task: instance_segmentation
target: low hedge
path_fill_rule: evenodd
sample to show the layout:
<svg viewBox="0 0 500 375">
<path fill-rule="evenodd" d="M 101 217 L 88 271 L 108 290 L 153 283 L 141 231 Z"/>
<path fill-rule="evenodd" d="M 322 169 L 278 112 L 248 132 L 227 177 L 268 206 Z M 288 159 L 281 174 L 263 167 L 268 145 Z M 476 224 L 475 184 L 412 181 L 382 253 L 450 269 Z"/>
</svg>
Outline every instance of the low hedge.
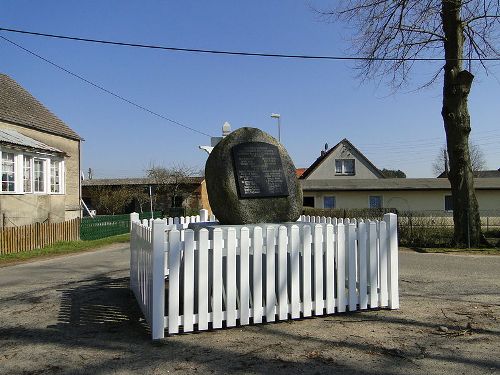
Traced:
<svg viewBox="0 0 500 375">
<path fill-rule="evenodd" d="M 453 226 L 449 217 L 442 217 L 425 214 L 419 215 L 414 213 L 398 212 L 397 210 L 388 208 L 370 209 L 328 209 L 304 208 L 303 215 L 345 218 L 359 218 L 373 220 L 382 220 L 384 214 L 389 213 L 394 213 L 398 214 L 398 229 L 399 245 L 409 247 L 450 247 L 453 235 Z"/>
</svg>

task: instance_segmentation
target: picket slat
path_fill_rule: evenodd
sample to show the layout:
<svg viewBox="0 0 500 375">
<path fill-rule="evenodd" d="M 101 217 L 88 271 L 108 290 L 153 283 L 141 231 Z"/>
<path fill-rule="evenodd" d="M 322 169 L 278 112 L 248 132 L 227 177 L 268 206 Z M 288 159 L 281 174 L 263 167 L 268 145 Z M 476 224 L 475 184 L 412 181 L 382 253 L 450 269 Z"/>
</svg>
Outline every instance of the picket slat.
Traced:
<svg viewBox="0 0 500 375">
<path fill-rule="evenodd" d="M 288 312 L 287 269 L 287 232 L 286 227 L 282 226 L 278 229 L 278 298 L 278 315 L 280 320 L 286 320 L 288 317 Z"/>
<path fill-rule="evenodd" d="M 378 307 L 378 301 L 379 299 L 377 289 L 378 279 L 377 281 L 378 273 L 377 246 L 377 230 L 375 222 L 370 221 L 368 227 L 368 245 L 369 249 L 368 262 L 369 274 L 370 292 L 369 290 L 370 296 L 369 300 L 370 308 L 374 308 Z"/>
<path fill-rule="evenodd" d="M 326 227 L 326 232 L 324 240 L 325 247 L 326 275 L 325 279 L 326 283 L 326 313 L 331 314 L 335 312 L 335 300 L 334 296 L 335 292 L 334 263 L 334 248 L 333 227 L 330 223 Z"/>
<path fill-rule="evenodd" d="M 314 230 L 314 272 L 314 315 L 323 315 L 323 306 L 324 302 L 323 297 L 323 265 L 322 226 L 320 225 L 315 225 Z"/>
<path fill-rule="evenodd" d="M 289 245 L 290 251 L 290 255 L 291 289 L 291 318 L 294 319 L 300 318 L 300 277 L 299 254 L 299 249 L 300 243 L 299 230 L 298 226 L 294 225 L 291 227 Z"/>
<path fill-rule="evenodd" d="M 359 266 L 359 304 L 360 309 L 367 309 L 368 302 L 367 285 L 367 238 L 366 225 L 364 222 L 360 222 L 358 226 L 358 244 Z"/>
<path fill-rule="evenodd" d="M 183 307 L 183 332 L 189 332 L 193 331 L 194 317 L 194 276 L 194 250 L 195 246 L 194 237 L 194 231 L 190 230 L 186 230 L 184 238 L 185 239 L 184 258 L 184 279 L 183 277 L 184 284 Z"/>
<path fill-rule="evenodd" d="M 236 278 L 236 232 L 235 228 L 229 228 L 227 234 L 227 241 L 226 245 L 227 253 L 226 266 L 227 268 L 226 273 L 227 277 L 226 288 L 226 313 L 227 311 L 226 323 L 229 328 L 236 325 Z"/>
<path fill-rule="evenodd" d="M 172 230 L 169 235 L 170 248 L 169 249 L 169 266 L 170 272 L 169 277 L 168 300 L 168 333 L 178 333 L 179 303 L 180 276 L 181 254 L 181 249 L 180 232 L 177 230 Z"/>
<path fill-rule="evenodd" d="M 347 240 L 348 246 L 348 295 L 349 311 L 355 311 L 357 304 L 356 281 L 356 234 L 355 232 L 356 228 L 356 224 L 350 223 L 348 226 L 348 236 Z"/>
<path fill-rule="evenodd" d="M 275 277 L 275 267 L 276 245 L 275 231 L 274 227 L 267 227 L 266 230 L 266 309 L 265 313 L 266 317 L 266 322 L 271 322 L 275 321 L 276 309 Z"/>
<path fill-rule="evenodd" d="M 336 229 L 337 246 L 336 250 L 337 256 L 337 306 L 338 312 L 346 312 L 345 291 L 345 255 L 346 243 L 345 228 L 343 222 L 337 225 Z"/>
<path fill-rule="evenodd" d="M 213 282 L 212 305 L 212 315 L 213 317 L 212 322 L 213 328 L 222 328 L 223 314 L 223 308 L 222 304 L 223 298 L 223 285 L 222 250 L 222 230 L 219 228 L 215 228 L 212 233 L 213 237 Z"/>
<path fill-rule="evenodd" d="M 209 277 L 209 264 L 208 260 L 209 246 L 209 233 L 207 229 L 201 229 L 199 233 L 198 248 L 199 248 L 198 253 L 198 286 L 197 284 L 198 294 L 197 298 L 198 302 L 198 330 L 207 330 L 208 328 L 209 317 L 208 302 L 209 294 L 208 296 L 209 289 L 208 285 Z"/>
<path fill-rule="evenodd" d="M 262 228 L 260 227 L 255 227 L 253 235 L 253 273 L 252 277 L 253 293 L 253 323 L 261 323 L 262 321 L 263 310 L 262 301 L 262 250 L 263 245 Z"/>
<path fill-rule="evenodd" d="M 303 229 L 302 263 L 303 275 L 302 281 L 303 289 L 303 313 L 304 317 L 311 316 L 312 312 L 311 283 L 311 279 L 312 275 L 311 268 L 311 248 L 312 242 L 311 227 L 306 225 Z"/>
<path fill-rule="evenodd" d="M 388 260 L 387 247 L 387 230 L 385 221 L 380 221 L 379 226 L 379 255 L 380 283 L 380 306 L 384 307 L 388 306 L 388 295 L 387 272 L 387 264 Z"/>
<path fill-rule="evenodd" d="M 241 228 L 240 241 L 240 304 L 239 308 L 240 312 L 240 324 L 243 325 L 249 324 L 249 313 L 250 307 L 249 303 L 250 299 L 250 290 L 249 267 L 249 248 L 250 246 L 249 229 L 245 227 Z"/>
<path fill-rule="evenodd" d="M 389 213 L 384 215 L 384 220 L 387 226 L 388 266 L 388 277 L 389 299 L 389 308 L 394 309 L 399 308 L 398 268 L 397 260 L 398 258 L 398 248 L 397 225 L 397 215 Z"/>
</svg>

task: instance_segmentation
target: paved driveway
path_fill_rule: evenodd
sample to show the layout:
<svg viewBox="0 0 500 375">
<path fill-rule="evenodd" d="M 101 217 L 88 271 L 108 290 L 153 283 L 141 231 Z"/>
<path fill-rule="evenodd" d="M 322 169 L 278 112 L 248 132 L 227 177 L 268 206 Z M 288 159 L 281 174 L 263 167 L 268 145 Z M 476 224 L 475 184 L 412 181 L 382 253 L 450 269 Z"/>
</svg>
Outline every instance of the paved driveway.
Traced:
<svg viewBox="0 0 500 375">
<path fill-rule="evenodd" d="M 500 374 L 500 256 L 420 254 L 409 251 L 400 251 L 401 310 L 396 311 L 384 310 L 336 315 L 275 324 L 241 327 L 231 329 L 169 337 L 160 345 L 152 345 L 142 317 L 128 288 L 128 248 L 122 244 L 94 252 L 0 268 L 0 374 L 86 374 L 241 373 L 266 374 L 270 373 L 355 374 Z"/>
</svg>

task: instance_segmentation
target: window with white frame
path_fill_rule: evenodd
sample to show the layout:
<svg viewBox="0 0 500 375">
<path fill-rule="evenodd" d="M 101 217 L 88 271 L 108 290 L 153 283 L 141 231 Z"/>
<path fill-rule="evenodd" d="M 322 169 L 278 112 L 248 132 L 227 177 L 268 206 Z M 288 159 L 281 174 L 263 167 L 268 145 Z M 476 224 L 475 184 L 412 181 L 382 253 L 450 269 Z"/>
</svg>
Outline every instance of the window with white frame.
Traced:
<svg viewBox="0 0 500 375">
<path fill-rule="evenodd" d="M 50 189 L 51 193 L 61 193 L 61 181 L 62 177 L 61 168 L 61 162 L 57 160 L 51 160 L 50 163 Z"/>
<path fill-rule="evenodd" d="M 15 154 L 12 152 L 2 152 L 1 173 L 1 192 L 15 192 Z"/>
<path fill-rule="evenodd" d="M 341 175 L 354 175 L 355 173 L 355 159 L 336 159 L 335 162 L 335 173 Z"/>
<path fill-rule="evenodd" d="M 41 159 L 34 159 L 34 192 L 37 193 L 44 193 L 45 191 L 45 172 L 44 168 L 45 160 Z"/>
<path fill-rule="evenodd" d="M 0 147 L 0 174 L 1 178 L 0 193 L 29 194 L 31 193 L 60 194 L 64 193 L 64 161 L 54 156 L 38 154 L 32 152 L 13 150 L 8 148 Z"/>
<path fill-rule="evenodd" d="M 33 190 L 33 177 L 32 179 L 33 173 L 33 159 L 32 157 L 27 155 L 23 155 L 23 192 L 26 193 L 31 193 Z"/>
</svg>

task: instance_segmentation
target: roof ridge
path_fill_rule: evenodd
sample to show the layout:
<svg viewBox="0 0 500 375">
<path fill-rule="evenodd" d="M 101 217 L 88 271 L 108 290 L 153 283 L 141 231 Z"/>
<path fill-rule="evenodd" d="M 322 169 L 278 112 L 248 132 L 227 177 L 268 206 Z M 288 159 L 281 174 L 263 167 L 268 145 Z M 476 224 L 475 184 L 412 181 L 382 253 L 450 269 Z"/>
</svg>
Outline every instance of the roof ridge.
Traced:
<svg viewBox="0 0 500 375">
<path fill-rule="evenodd" d="M 300 177 L 300 179 L 306 179 L 329 155 L 343 143 L 347 143 L 351 147 L 379 174 L 379 178 L 386 178 L 377 167 L 358 149 L 346 138 L 344 138 L 334 146 L 327 151 L 326 152 L 322 151 L 322 153 L 306 170 Z"/>
<path fill-rule="evenodd" d="M 0 120 L 14 124 L 61 136 L 72 139 L 81 140 L 82 138 L 62 120 L 50 110 L 28 91 L 12 78 L 4 73 L 0 73 Z"/>
</svg>

